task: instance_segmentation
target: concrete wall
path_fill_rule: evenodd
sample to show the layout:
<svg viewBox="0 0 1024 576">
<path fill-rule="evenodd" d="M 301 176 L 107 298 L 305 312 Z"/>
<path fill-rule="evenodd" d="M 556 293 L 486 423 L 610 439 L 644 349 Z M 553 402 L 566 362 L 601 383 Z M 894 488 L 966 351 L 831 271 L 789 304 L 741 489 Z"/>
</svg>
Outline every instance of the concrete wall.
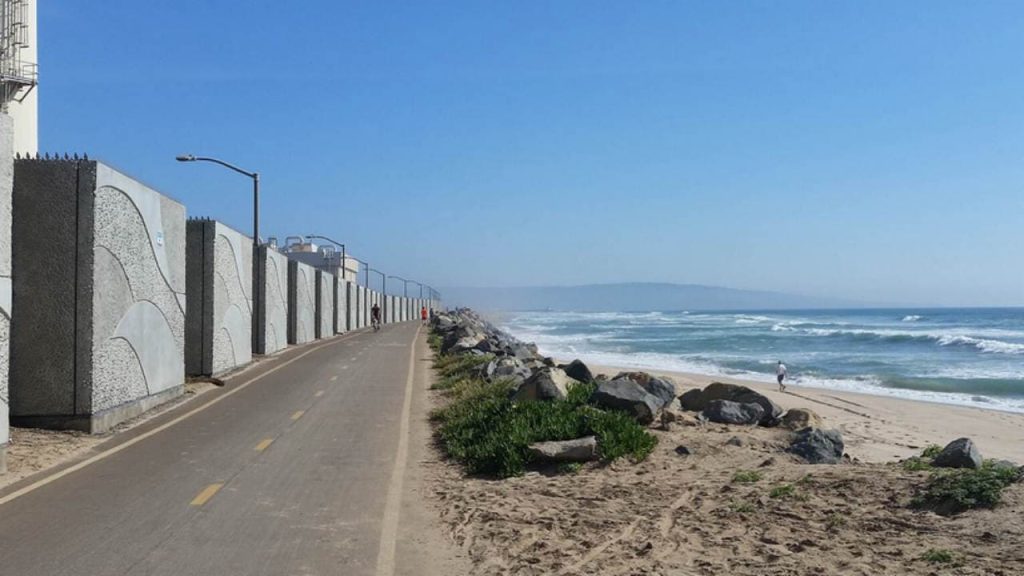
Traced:
<svg viewBox="0 0 1024 576">
<path fill-rule="evenodd" d="M 339 334 L 344 333 L 350 330 L 349 323 L 349 304 L 351 299 L 349 290 L 350 283 L 340 278 L 335 277 L 336 294 L 337 294 L 335 310 L 335 332 Z"/>
<path fill-rule="evenodd" d="M 357 308 L 357 312 L 359 317 L 359 328 L 365 328 L 367 325 L 367 310 L 368 304 L 367 300 L 369 295 L 365 287 L 358 287 L 359 299 Z"/>
<path fill-rule="evenodd" d="M 22 321 L 12 325 L 10 398 L 12 419 L 28 426 L 69 427 L 98 433 L 182 392 L 184 377 L 185 290 L 185 207 L 102 163 L 76 160 L 16 160 L 15 167 L 13 210 L 13 305 L 26 313 Z"/>
<path fill-rule="evenodd" d="M 363 312 L 362 314 L 364 296 L 362 286 L 356 285 L 352 285 L 353 300 L 351 313 L 351 317 L 353 321 L 353 329 L 361 329 L 363 326 Z"/>
<path fill-rule="evenodd" d="M 335 294 L 334 290 L 335 284 L 333 275 L 321 270 L 315 270 L 316 286 L 316 324 L 315 335 L 316 339 L 328 338 L 334 335 L 335 310 L 334 306 Z"/>
<path fill-rule="evenodd" d="M 315 269 L 308 265 L 292 260 L 288 260 L 288 342 L 295 345 L 307 343 L 315 339 L 316 321 L 316 288 L 317 284 Z"/>
<path fill-rule="evenodd" d="M 12 306 L 11 251 L 11 220 L 13 177 L 13 148 L 12 119 L 4 114 L 0 114 L 0 474 L 6 470 L 6 445 L 9 439 L 8 377 L 9 369 L 9 353 Z"/>
<path fill-rule="evenodd" d="M 272 354 L 286 348 L 288 341 L 288 259 L 276 249 L 264 245 L 259 247 L 259 254 L 257 260 L 257 269 L 260 274 L 258 284 L 260 291 L 257 300 L 257 323 L 256 354 Z"/>
<path fill-rule="evenodd" d="M 252 251 L 252 239 L 218 222 L 204 219 L 187 222 L 186 278 L 188 306 L 186 313 L 186 373 L 190 375 L 206 375 L 219 374 L 246 364 L 252 360 Z"/>
</svg>

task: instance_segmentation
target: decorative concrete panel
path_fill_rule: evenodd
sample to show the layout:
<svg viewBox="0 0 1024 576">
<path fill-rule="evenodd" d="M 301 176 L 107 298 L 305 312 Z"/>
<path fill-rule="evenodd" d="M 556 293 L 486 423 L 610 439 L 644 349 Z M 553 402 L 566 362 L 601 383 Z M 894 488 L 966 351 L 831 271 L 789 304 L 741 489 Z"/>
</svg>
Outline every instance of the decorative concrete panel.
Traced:
<svg viewBox="0 0 1024 576">
<path fill-rule="evenodd" d="M 333 337 L 335 316 L 334 305 L 334 275 L 317 269 L 315 273 L 316 285 L 316 309 L 315 320 L 316 324 L 315 335 L 317 339 Z"/>
<path fill-rule="evenodd" d="M 303 344 L 315 340 L 316 318 L 316 270 L 311 266 L 292 260 L 288 260 L 288 328 L 289 344 Z"/>
<path fill-rule="evenodd" d="M 85 160 L 35 160 L 15 161 L 13 259 L 15 305 L 26 311 L 26 321 L 13 324 L 11 388 L 12 416 L 28 425 L 77 428 L 99 433 L 183 391 L 185 323 L 185 206 L 104 164 Z"/>
<path fill-rule="evenodd" d="M 246 364 L 252 360 L 252 240 L 222 223 L 210 220 L 189 220 L 187 230 L 187 294 L 190 305 L 187 311 L 186 370 L 189 375 L 205 375 L 220 374 Z"/>
<path fill-rule="evenodd" d="M 5 452 L 9 437 L 8 379 L 9 371 L 9 348 L 10 344 L 12 284 L 11 275 L 11 223 L 13 176 L 13 142 L 12 119 L 5 114 L 0 114 L 0 473 L 5 472 Z"/>
<path fill-rule="evenodd" d="M 272 354 L 286 348 L 288 344 L 288 260 L 286 256 L 273 248 L 264 245 L 259 247 L 257 271 L 261 274 L 257 284 L 260 290 L 257 300 L 257 325 L 256 352 L 260 354 Z"/>
<path fill-rule="evenodd" d="M 335 276 L 336 301 L 335 306 L 335 332 L 339 334 L 350 330 L 348 322 L 349 304 L 350 299 L 349 292 L 349 282 Z"/>
<path fill-rule="evenodd" d="M 355 289 L 356 299 L 354 306 L 353 314 L 356 320 L 356 324 L 355 328 L 360 329 L 365 327 L 365 301 L 366 295 L 364 286 L 356 286 Z"/>
</svg>

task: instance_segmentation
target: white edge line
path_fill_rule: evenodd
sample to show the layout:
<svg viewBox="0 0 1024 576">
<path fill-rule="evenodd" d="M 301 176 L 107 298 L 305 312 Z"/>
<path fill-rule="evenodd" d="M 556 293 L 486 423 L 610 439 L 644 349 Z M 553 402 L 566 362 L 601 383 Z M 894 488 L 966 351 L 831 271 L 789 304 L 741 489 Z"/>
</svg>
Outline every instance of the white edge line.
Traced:
<svg viewBox="0 0 1024 576">
<path fill-rule="evenodd" d="M 420 329 L 418 325 L 410 352 L 408 374 L 399 431 L 399 440 L 395 462 L 390 481 L 383 516 L 376 571 L 377 576 L 392 576 L 395 571 L 395 557 L 403 484 L 408 456 L 408 446 L 409 424 L 414 383 L 416 348 Z"/>
</svg>

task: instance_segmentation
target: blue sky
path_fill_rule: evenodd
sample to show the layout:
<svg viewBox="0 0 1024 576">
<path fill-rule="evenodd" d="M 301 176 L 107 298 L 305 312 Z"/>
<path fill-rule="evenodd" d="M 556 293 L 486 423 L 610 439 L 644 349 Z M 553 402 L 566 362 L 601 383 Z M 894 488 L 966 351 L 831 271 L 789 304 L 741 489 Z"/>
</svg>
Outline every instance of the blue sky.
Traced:
<svg viewBox="0 0 1024 576">
<path fill-rule="evenodd" d="M 388 272 L 438 285 L 510 286 L 632 281 L 666 281 L 785 291 L 877 302 L 954 305 L 1024 305 L 1024 4 L 1017 2 L 416 2 L 128 1 L 40 1 L 40 145 L 43 151 L 85 152 L 105 160 L 184 202 L 192 216 L 210 216 L 250 231 L 250 199 L 246 179 L 209 165 L 178 165 L 173 156 L 188 152 L 222 157 L 263 174 L 263 235 L 325 234 L 348 243 L 352 252 Z"/>
</svg>

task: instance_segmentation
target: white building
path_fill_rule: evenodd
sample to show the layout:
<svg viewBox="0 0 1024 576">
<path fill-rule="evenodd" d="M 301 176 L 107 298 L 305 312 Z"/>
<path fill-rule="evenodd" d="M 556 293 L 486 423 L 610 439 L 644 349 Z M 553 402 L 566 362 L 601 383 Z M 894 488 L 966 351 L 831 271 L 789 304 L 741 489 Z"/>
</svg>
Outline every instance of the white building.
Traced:
<svg viewBox="0 0 1024 576">
<path fill-rule="evenodd" d="M 298 241 L 285 246 L 283 251 L 287 257 L 304 263 L 327 272 L 351 282 L 357 282 L 361 262 L 349 254 L 343 255 L 332 246 L 320 246 L 314 243 Z"/>
</svg>

